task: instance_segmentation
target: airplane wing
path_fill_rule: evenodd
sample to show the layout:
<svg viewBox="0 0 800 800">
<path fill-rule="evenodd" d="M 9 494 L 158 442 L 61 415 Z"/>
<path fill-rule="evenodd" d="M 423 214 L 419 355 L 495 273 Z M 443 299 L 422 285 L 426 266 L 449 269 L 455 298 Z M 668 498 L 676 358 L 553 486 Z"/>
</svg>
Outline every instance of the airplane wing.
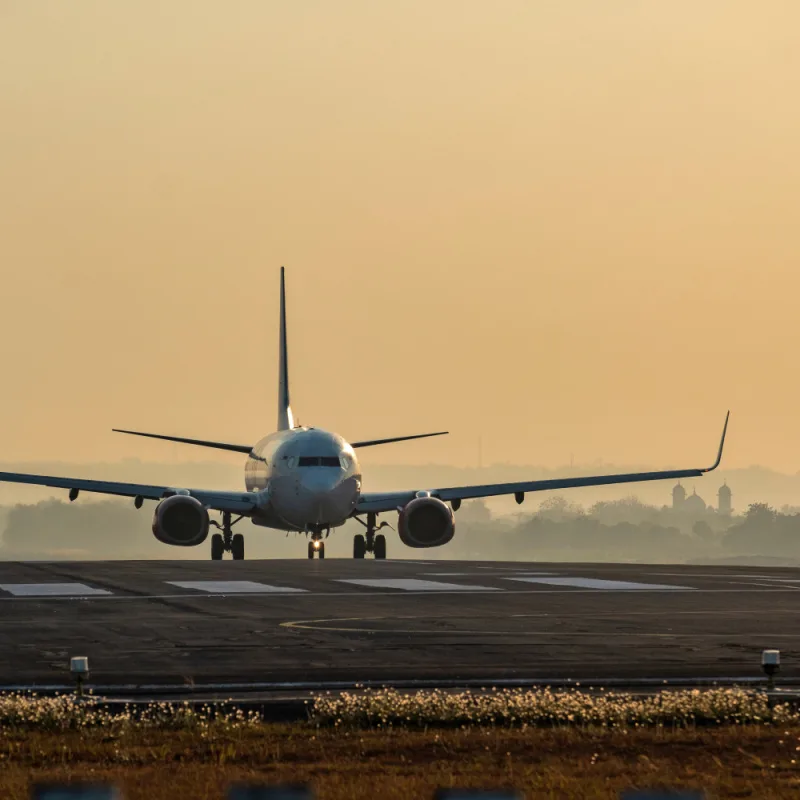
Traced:
<svg viewBox="0 0 800 800">
<path fill-rule="evenodd" d="M 177 494 L 187 493 L 211 509 L 236 513 L 246 513 L 253 510 L 257 504 L 257 497 L 255 493 L 247 492 L 233 492 L 187 489 L 171 487 L 72 478 L 35 475 L 20 473 L 0 472 L 0 482 L 6 482 L 66 489 L 71 491 L 71 500 L 73 494 L 82 491 L 129 497 L 140 497 L 144 499 L 157 500 Z"/>
<path fill-rule="evenodd" d="M 112 429 L 112 432 L 117 432 L 125 434 L 181 443 L 188 444 L 217 449 L 249 454 L 252 449 L 252 445 L 244 445 L 180 437 L 149 433 L 122 429 Z"/>
<path fill-rule="evenodd" d="M 442 488 L 429 490 L 431 495 L 445 501 L 459 501 L 468 499 L 570 488 L 628 483 L 667 479 L 679 479 L 700 476 L 717 468 L 721 460 L 730 412 L 727 413 L 716 460 L 712 466 L 703 468 L 568 478 L 535 481 Z M 380 512 L 396 510 L 402 507 L 415 497 L 418 492 L 408 491 L 381 493 L 362 493 L 355 513 Z"/>
<path fill-rule="evenodd" d="M 372 440 L 367 440 L 350 443 L 354 449 L 404 441 L 426 438 L 448 434 L 448 432 L 439 432 L 404 436 Z"/>
</svg>

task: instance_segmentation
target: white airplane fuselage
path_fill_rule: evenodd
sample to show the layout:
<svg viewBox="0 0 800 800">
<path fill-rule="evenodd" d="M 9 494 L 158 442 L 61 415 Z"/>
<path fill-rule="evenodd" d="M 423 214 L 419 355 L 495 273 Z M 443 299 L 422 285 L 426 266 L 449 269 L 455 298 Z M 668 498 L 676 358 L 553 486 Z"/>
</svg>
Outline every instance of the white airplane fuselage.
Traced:
<svg viewBox="0 0 800 800">
<path fill-rule="evenodd" d="M 263 513 L 253 515 L 253 522 L 264 526 L 305 531 L 342 526 L 355 509 L 361 492 L 361 472 L 354 450 L 340 435 L 314 428 L 294 428 L 273 433 L 264 438 L 253 447 L 245 467 L 245 483 L 248 491 L 266 493 L 269 502 Z"/>
</svg>

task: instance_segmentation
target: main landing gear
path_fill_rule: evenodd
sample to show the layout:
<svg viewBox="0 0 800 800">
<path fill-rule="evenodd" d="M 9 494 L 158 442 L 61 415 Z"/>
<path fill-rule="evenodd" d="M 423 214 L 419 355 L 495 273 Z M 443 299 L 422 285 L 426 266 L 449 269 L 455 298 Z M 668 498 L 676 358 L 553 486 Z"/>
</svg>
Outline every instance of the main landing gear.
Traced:
<svg viewBox="0 0 800 800">
<path fill-rule="evenodd" d="M 383 522 L 380 526 L 376 528 L 376 524 L 377 514 L 373 512 L 368 512 L 366 523 L 356 517 L 367 529 L 365 534 L 358 534 L 354 536 L 353 551 L 353 556 L 356 560 L 365 558 L 366 553 L 372 553 L 375 559 L 384 560 L 386 557 L 386 540 L 383 534 L 376 534 L 376 531 L 384 527 L 390 527 L 387 523 Z"/>
<path fill-rule="evenodd" d="M 224 552 L 230 552 L 232 556 L 233 560 L 244 560 L 244 538 L 242 534 L 232 534 L 232 527 L 244 517 L 241 516 L 231 522 L 231 512 L 224 511 L 223 514 L 222 524 L 212 520 L 211 524 L 220 529 L 223 532 L 213 534 L 211 538 L 211 560 L 222 560 Z"/>
</svg>

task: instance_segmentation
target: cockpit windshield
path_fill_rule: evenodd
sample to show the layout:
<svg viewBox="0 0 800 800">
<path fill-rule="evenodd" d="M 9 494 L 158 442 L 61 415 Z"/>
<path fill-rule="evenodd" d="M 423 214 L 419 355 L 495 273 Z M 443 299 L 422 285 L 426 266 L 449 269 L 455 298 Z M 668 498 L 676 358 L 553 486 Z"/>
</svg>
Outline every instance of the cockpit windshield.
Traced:
<svg viewBox="0 0 800 800">
<path fill-rule="evenodd" d="M 299 462 L 299 467 L 309 467 L 316 466 L 341 468 L 342 464 L 340 458 L 337 456 L 300 456 L 298 460 Z"/>
</svg>

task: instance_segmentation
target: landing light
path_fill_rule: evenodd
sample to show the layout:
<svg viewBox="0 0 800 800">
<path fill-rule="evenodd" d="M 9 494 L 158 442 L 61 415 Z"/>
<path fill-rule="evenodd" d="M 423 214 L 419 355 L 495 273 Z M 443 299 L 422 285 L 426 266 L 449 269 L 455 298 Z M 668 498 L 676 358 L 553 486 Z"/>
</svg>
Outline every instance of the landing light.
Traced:
<svg viewBox="0 0 800 800">
<path fill-rule="evenodd" d="M 315 549 L 319 549 L 320 547 L 320 542 L 319 540 L 315 540 L 313 543 L 313 545 Z"/>
</svg>

